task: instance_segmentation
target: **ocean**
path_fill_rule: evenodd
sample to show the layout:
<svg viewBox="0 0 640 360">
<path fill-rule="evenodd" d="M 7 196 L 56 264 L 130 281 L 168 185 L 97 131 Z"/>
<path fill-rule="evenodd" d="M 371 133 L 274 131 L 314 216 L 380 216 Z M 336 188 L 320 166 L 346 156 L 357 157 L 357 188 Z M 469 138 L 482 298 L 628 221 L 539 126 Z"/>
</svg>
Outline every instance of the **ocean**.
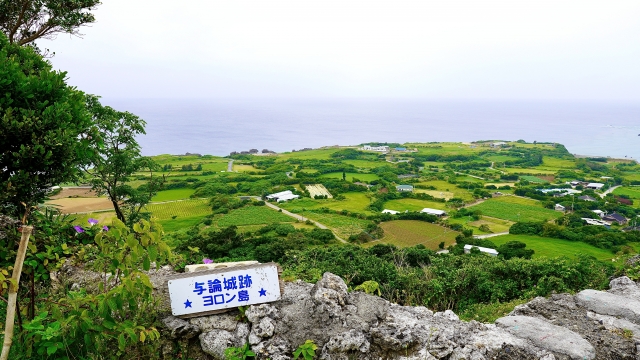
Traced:
<svg viewBox="0 0 640 360">
<path fill-rule="evenodd" d="M 102 99 L 103 103 L 119 110 L 132 112 L 147 121 L 146 134 L 138 139 L 144 155 L 197 153 L 224 156 L 233 151 L 244 151 L 254 148 L 259 150 L 266 149 L 279 152 L 333 145 L 354 145 L 369 142 L 467 142 L 477 140 L 519 140 L 562 143 L 572 154 L 640 159 L 640 104 L 623 103 L 571 102 L 468 101 L 435 101 L 380 99 L 231 100 L 227 99 Z"/>
</svg>

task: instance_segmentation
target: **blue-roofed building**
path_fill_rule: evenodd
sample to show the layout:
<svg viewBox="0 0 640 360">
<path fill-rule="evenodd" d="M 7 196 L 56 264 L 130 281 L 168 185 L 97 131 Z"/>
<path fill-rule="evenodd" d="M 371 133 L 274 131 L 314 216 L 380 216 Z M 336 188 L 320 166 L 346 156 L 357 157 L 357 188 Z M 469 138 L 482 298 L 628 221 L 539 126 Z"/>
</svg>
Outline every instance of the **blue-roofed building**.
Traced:
<svg viewBox="0 0 640 360">
<path fill-rule="evenodd" d="M 412 185 L 398 185 L 397 187 L 396 185 L 396 190 L 402 192 L 412 192 L 414 188 Z"/>
<path fill-rule="evenodd" d="M 406 151 L 407 149 L 403 147 L 399 147 L 395 148 L 395 151 Z"/>
</svg>

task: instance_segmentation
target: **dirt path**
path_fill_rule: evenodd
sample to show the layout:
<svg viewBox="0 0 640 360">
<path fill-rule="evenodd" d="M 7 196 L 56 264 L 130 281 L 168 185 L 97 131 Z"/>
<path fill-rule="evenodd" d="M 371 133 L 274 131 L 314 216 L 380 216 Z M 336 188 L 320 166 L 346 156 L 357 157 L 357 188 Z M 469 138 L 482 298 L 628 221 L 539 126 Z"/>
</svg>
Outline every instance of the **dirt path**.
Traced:
<svg viewBox="0 0 640 360">
<path fill-rule="evenodd" d="M 509 234 L 508 230 L 507 232 L 503 232 L 490 234 L 480 235 L 474 235 L 473 237 L 476 239 L 484 239 L 498 236 L 507 235 Z"/>
<path fill-rule="evenodd" d="M 459 175 L 468 176 L 474 178 L 476 178 L 481 180 L 485 180 L 487 179 L 477 176 L 468 174 L 460 172 L 454 172 L 454 173 Z"/>
<path fill-rule="evenodd" d="M 316 221 L 288 211 L 268 202 L 265 202 L 266 206 L 267 206 L 275 210 L 281 211 L 284 214 L 291 217 L 301 221 L 306 221 L 308 220 L 312 222 L 316 226 L 321 229 L 327 229 L 331 230 L 335 237 L 340 241 L 344 243 L 348 243 L 346 241 L 340 237 L 332 230 L 328 227 Z"/>
<path fill-rule="evenodd" d="M 227 170 L 227 172 L 233 172 L 233 164 L 234 160 L 229 160 Z"/>
</svg>

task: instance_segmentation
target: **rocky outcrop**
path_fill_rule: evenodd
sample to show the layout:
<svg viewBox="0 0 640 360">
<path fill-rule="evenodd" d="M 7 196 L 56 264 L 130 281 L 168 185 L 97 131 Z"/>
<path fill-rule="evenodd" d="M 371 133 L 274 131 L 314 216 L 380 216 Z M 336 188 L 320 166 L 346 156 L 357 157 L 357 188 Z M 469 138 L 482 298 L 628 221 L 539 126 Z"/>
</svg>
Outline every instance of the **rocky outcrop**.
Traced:
<svg viewBox="0 0 640 360">
<path fill-rule="evenodd" d="M 331 360 L 364 359 L 445 359 L 449 360 L 512 359 L 640 359 L 640 288 L 632 281 L 625 277 L 612 280 L 608 292 L 585 290 L 574 296 L 566 294 L 553 295 L 549 298 L 537 298 L 526 304 L 518 306 L 507 316 L 499 319 L 493 324 L 461 321 L 452 310 L 434 313 L 427 308 L 398 306 L 378 297 L 359 292 L 349 292 L 342 278 L 326 272 L 322 279 L 314 285 L 302 282 L 286 283 L 283 298 L 278 302 L 253 306 L 246 310 L 246 322 L 239 321 L 236 312 L 196 318 L 181 322 L 169 321 L 168 333 L 172 336 L 194 337 L 193 329 L 200 331 L 197 339 L 203 352 L 193 358 L 223 359 L 224 350 L 230 346 L 241 346 L 248 342 L 259 359 L 283 360 L 292 358 L 293 351 L 307 340 L 313 340 L 318 347 L 317 358 Z"/>
</svg>

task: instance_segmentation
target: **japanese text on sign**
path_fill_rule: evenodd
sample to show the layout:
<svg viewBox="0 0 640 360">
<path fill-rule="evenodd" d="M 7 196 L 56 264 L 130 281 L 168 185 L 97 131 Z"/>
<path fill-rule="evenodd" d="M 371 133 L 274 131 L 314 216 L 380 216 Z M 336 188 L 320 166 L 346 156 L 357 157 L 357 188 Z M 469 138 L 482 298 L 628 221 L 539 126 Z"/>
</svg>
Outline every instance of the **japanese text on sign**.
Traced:
<svg viewBox="0 0 640 360">
<path fill-rule="evenodd" d="M 277 265 L 269 264 L 235 270 L 231 267 L 223 272 L 210 273 L 184 278 L 170 280 L 168 284 L 173 315 L 177 316 L 230 308 L 274 301 L 280 299 L 280 290 Z"/>
</svg>

